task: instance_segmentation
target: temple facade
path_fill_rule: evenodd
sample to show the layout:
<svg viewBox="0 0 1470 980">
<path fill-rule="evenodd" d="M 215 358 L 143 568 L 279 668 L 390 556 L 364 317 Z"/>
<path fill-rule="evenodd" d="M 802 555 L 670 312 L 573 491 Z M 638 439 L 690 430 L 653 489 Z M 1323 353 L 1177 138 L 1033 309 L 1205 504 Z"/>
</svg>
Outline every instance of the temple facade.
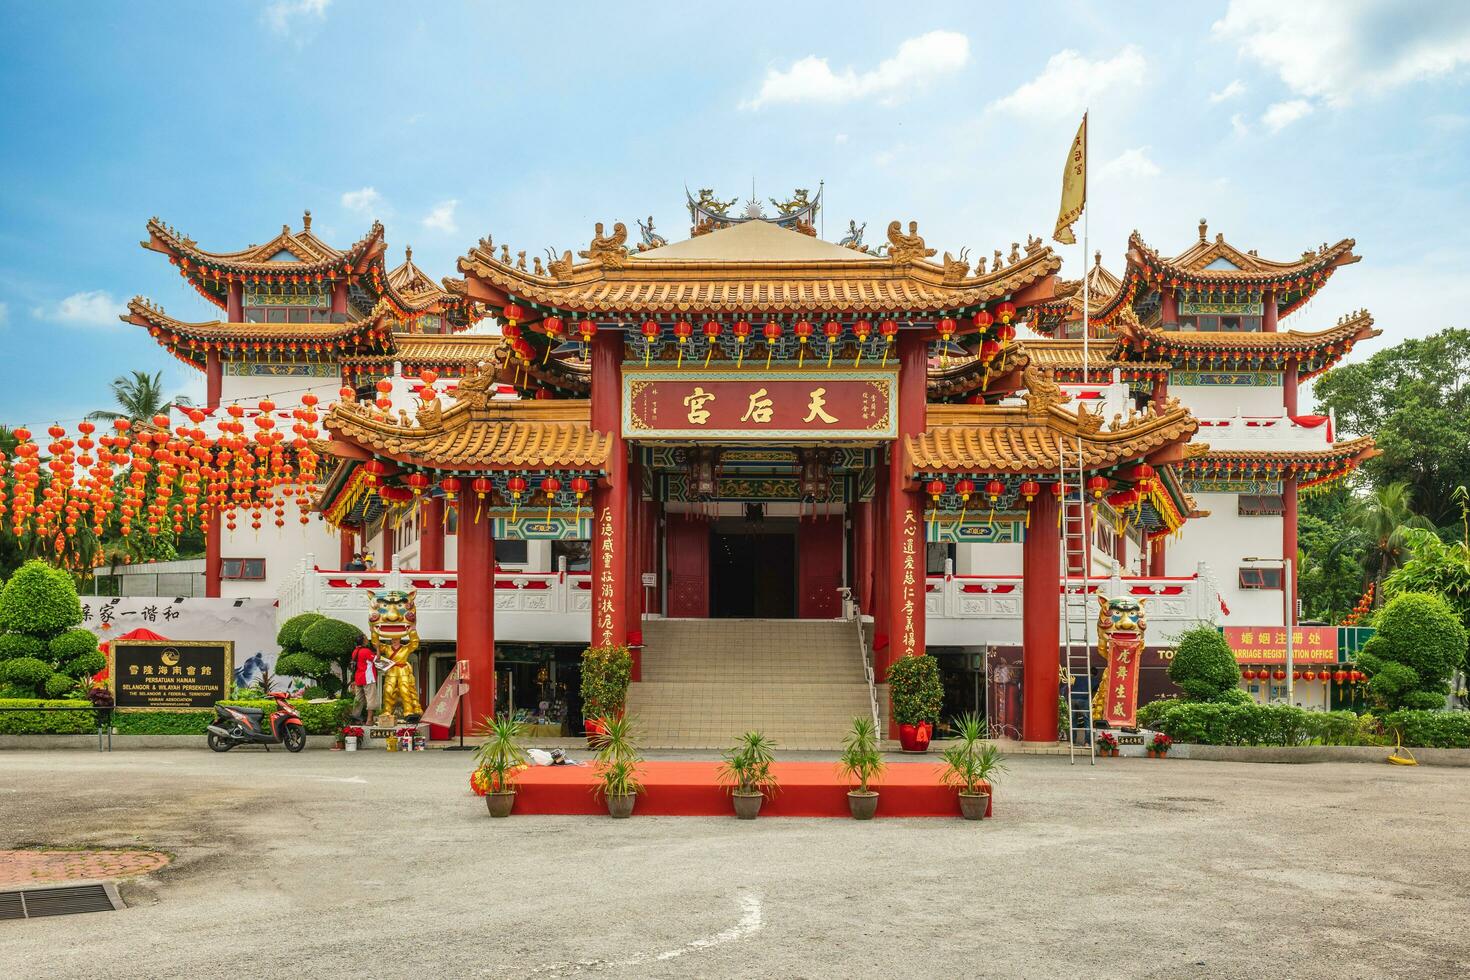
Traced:
<svg viewBox="0 0 1470 980">
<path fill-rule="evenodd" d="M 1282 329 L 1339 268 L 1357 261 L 1350 239 L 1277 263 L 1235 248 L 1200 222 L 1198 242 L 1168 259 L 1132 235 L 1118 276 L 1094 259 L 1084 311 L 1080 281 L 1061 278 L 1061 260 L 1036 238 L 976 261 L 929 246 L 914 222 L 891 222 L 877 248 L 854 223 L 841 243 L 821 241 L 813 226 L 822 198 L 802 191 L 770 206 L 689 196 L 690 237 L 672 243 L 640 220 L 641 241 L 599 223 L 587 248 L 535 258 L 484 238 L 459 261 L 459 277 L 433 282 L 410 259 L 388 270 L 381 225 L 343 251 L 287 227 L 266 246 L 212 253 L 154 220 L 145 247 L 163 253 L 225 317 L 187 324 L 136 298 L 127 316 L 208 377 L 210 424 L 252 423 L 311 392 L 330 405 L 316 450 L 331 462 L 311 517 L 228 511 L 210 525 L 205 572 L 208 595 L 277 595 L 282 617 L 309 610 L 365 621 L 369 592 L 392 585 L 416 590 L 428 689 L 458 660 L 469 664 L 471 717 L 513 704 L 536 711 L 584 644 L 632 646 L 636 693 L 655 717 L 677 671 L 672 647 L 717 641 L 733 624 L 796 621 L 827 623 L 861 672 L 856 694 L 882 719 L 885 666 L 900 656 L 935 654 L 945 663 L 946 709 L 987 708 L 996 733 L 1042 742 L 1058 738 L 1058 686 L 1069 651 L 1095 645 L 1095 626 L 1075 598 L 1097 594 L 1148 599 L 1149 651 L 1143 697 L 1164 690 L 1169 639 L 1198 622 L 1284 627 L 1295 607 L 1285 590 L 1299 495 L 1343 476 L 1374 451 L 1368 439 L 1338 440 L 1331 420 L 1298 412 L 1298 387 L 1376 332 L 1365 312 L 1314 330 Z M 347 567 L 364 550 L 374 559 L 365 571 Z M 678 734 L 677 715 L 655 722 Z"/>
</svg>

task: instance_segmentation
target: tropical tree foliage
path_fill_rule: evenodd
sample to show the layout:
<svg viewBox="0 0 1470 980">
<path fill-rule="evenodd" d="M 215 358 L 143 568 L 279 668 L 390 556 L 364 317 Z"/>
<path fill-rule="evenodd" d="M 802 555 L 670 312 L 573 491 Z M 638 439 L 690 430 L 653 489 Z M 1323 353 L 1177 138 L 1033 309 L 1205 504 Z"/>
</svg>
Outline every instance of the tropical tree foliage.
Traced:
<svg viewBox="0 0 1470 980">
<path fill-rule="evenodd" d="M 114 379 L 109 386 L 119 410 L 99 410 L 91 413 L 86 417 L 91 420 L 112 420 L 123 418 L 133 421 L 147 420 L 158 414 L 165 413 L 173 406 L 187 406 L 191 402 L 186 396 L 177 395 L 171 399 L 165 399 L 161 372 L 149 373 L 135 370 Z"/>
<path fill-rule="evenodd" d="M 1394 596 L 1375 618 L 1376 633 L 1359 654 L 1358 663 L 1369 676 L 1369 693 L 1380 706 L 1389 709 L 1435 709 L 1444 707 L 1452 672 L 1464 662 L 1468 633 L 1459 618 L 1440 596 L 1427 593 L 1405 592 Z"/>
</svg>

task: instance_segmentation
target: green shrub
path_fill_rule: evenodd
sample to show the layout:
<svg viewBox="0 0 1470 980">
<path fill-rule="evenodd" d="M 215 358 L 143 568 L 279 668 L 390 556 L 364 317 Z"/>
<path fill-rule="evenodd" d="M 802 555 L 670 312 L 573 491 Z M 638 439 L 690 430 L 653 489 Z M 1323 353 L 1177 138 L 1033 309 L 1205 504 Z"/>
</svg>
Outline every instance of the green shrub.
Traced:
<svg viewBox="0 0 1470 980">
<path fill-rule="evenodd" d="M 302 634 L 311 626 L 327 617 L 317 613 L 305 613 L 290 618 L 278 629 L 277 642 L 282 651 L 294 651 L 303 649 Z"/>
<path fill-rule="evenodd" d="M 332 668 L 328 662 L 310 653 L 301 652 L 282 653 L 278 658 L 274 669 L 276 674 L 311 679 L 315 679 L 330 672 Z"/>
<path fill-rule="evenodd" d="M 82 710 L 31 712 L 0 710 L 0 735 L 33 734 L 80 734 L 95 733 L 99 724 L 95 712 Z M 49 707 L 77 708 L 80 702 L 24 698 L 0 699 L 0 708 Z"/>
<path fill-rule="evenodd" d="M 1139 713 L 1140 726 L 1164 732 L 1176 741 L 1210 745 L 1239 746 L 1295 746 L 1317 742 L 1330 745 L 1372 744 L 1376 741 L 1354 712 L 1315 712 L 1288 705 L 1231 704 L 1177 700 L 1160 700 L 1145 706 Z"/>
<path fill-rule="evenodd" d="M 51 666 L 44 661 L 33 657 L 22 657 L 5 662 L 0 668 L 3 672 L 3 680 L 13 687 L 33 692 L 37 694 L 42 690 L 47 680 L 54 672 Z"/>
<path fill-rule="evenodd" d="M 45 644 L 38 638 L 19 633 L 0 633 L 0 663 L 22 657 L 40 659 L 46 651 Z"/>
<path fill-rule="evenodd" d="M 937 720 L 943 702 L 943 690 L 937 660 L 927 655 L 898 657 L 888 668 L 887 679 L 893 713 L 898 723 L 914 725 L 924 721 Z"/>
<path fill-rule="evenodd" d="M 51 639 L 49 649 L 52 660 L 58 663 L 72 662 L 86 654 L 98 651 L 98 640 L 94 634 L 84 629 L 71 629 Z"/>
<path fill-rule="evenodd" d="M 49 638 L 80 624 L 82 620 L 81 606 L 72 577 L 63 570 L 54 568 L 41 561 L 31 560 L 21 566 L 0 592 L 0 630 Z"/>
<path fill-rule="evenodd" d="M 106 656 L 99 650 L 95 649 L 81 655 L 64 666 L 63 672 L 69 676 L 78 679 L 89 678 L 106 667 Z"/>
<path fill-rule="evenodd" d="M 1239 667 L 1233 652 L 1221 633 L 1214 627 L 1202 625 L 1185 632 L 1180 636 L 1175 654 L 1168 668 L 1169 677 L 1183 692 L 1186 698 L 1196 701 L 1215 701 L 1221 699 L 1227 691 L 1237 691 L 1241 678 Z"/>
<path fill-rule="evenodd" d="M 1438 710 L 1401 710 L 1384 715 L 1383 723 L 1386 730 L 1401 734 L 1403 744 L 1415 747 L 1454 748 L 1470 748 L 1470 712 Z"/>
<path fill-rule="evenodd" d="M 48 698 L 63 698 L 75 691 L 77 682 L 72 678 L 60 673 L 53 673 L 44 681 L 43 690 Z"/>
<path fill-rule="evenodd" d="M 1437 595 L 1410 592 L 1397 595 L 1380 610 L 1375 619 L 1376 633 L 1359 653 L 1358 664 L 1369 676 L 1369 693 L 1376 702 L 1389 710 L 1442 708 L 1449 691 L 1449 677 L 1465 658 L 1466 630 L 1450 607 Z"/>
<path fill-rule="evenodd" d="M 301 639 L 301 649 L 323 659 L 334 661 L 343 660 L 349 657 L 362 638 L 362 632 L 357 626 L 338 620 L 324 618 L 309 626 L 303 633 Z"/>
<path fill-rule="evenodd" d="M 584 702 L 583 715 L 587 718 L 615 716 L 622 713 L 631 677 L 632 657 L 627 646 L 595 647 L 586 648 L 582 653 L 581 676 L 581 694 Z"/>
<path fill-rule="evenodd" d="M 214 718 L 213 710 L 174 712 L 120 711 L 114 714 L 114 724 L 120 734 L 181 735 L 202 735 Z M 291 703 L 300 714 L 307 733 L 314 735 L 335 734 L 344 726 L 351 701 L 341 700 L 320 704 L 310 704 L 292 699 Z M 268 716 L 275 706 L 275 702 L 251 699 L 236 699 L 219 702 L 228 705 L 261 708 Z"/>
</svg>

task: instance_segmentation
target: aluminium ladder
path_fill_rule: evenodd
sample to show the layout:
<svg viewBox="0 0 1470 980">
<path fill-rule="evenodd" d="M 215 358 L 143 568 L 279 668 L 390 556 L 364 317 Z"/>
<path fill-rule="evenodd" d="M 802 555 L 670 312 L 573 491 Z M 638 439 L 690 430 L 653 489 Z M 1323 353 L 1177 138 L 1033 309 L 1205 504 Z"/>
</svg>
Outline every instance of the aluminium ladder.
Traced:
<svg viewBox="0 0 1470 980">
<path fill-rule="evenodd" d="M 1062 679 L 1065 683 L 1069 761 L 1075 764 L 1079 748 L 1085 750 L 1090 764 L 1096 765 L 1092 702 L 1094 696 L 1089 631 L 1089 622 L 1095 611 L 1090 584 L 1091 557 L 1089 510 L 1083 465 L 1083 448 L 1080 435 L 1075 441 L 1075 457 L 1065 437 L 1059 444 L 1059 515 L 1062 545 L 1060 573 L 1064 654 Z M 1080 709 L 1076 699 L 1085 692 L 1086 702 Z"/>
</svg>

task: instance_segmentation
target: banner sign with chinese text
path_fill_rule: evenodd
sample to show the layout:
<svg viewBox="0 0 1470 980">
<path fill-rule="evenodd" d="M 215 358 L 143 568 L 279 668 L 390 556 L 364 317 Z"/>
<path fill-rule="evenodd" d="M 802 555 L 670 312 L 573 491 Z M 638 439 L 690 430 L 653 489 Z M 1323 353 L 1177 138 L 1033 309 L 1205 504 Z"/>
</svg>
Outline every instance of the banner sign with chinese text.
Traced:
<svg viewBox="0 0 1470 980">
<path fill-rule="evenodd" d="M 1272 664 L 1285 662 L 1286 631 L 1279 627 L 1224 627 L 1225 639 L 1240 663 Z M 1338 663 L 1338 628 L 1326 626 L 1297 626 L 1292 635 L 1294 663 L 1333 664 Z"/>
<path fill-rule="evenodd" d="M 132 597 L 106 597 L 82 595 L 83 627 L 94 633 L 100 642 L 108 642 L 141 626 L 175 641 L 229 641 L 233 644 L 236 660 L 232 665 L 235 684 L 240 688 L 254 685 L 263 671 L 273 672 L 279 649 L 277 643 L 276 601 L 269 599 L 250 599 L 136 596 Z M 306 687 L 307 681 L 298 678 L 290 687 Z"/>
<path fill-rule="evenodd" d="M 1135 727 L 1136 720 L 1141 653 L 1140 637 L 1135 635 L 1127 640 L 1115 635 L 1109 638 L 1109 653 L 1104 678 L 1103 718 L 1113 727 Z"/>
<path fill-rule="evenodd" d="M 622 412 L 623 436 L 642 439 L 757 440 L 885 440 L 897 437 L 896 370 L 809 372 L 720 371 L 716 372 L 625 369 Z"/>
<path fill-rule="evenodd" d="M 188 642 L 137 640 L 114 640 L 109 645 L 109 679 L 118 709 L 157 710 L 189 710 L 208 709 L 227 696 L 233 667 L 234 651 L 231 641 L 209 642 Z"/>
</svg>

